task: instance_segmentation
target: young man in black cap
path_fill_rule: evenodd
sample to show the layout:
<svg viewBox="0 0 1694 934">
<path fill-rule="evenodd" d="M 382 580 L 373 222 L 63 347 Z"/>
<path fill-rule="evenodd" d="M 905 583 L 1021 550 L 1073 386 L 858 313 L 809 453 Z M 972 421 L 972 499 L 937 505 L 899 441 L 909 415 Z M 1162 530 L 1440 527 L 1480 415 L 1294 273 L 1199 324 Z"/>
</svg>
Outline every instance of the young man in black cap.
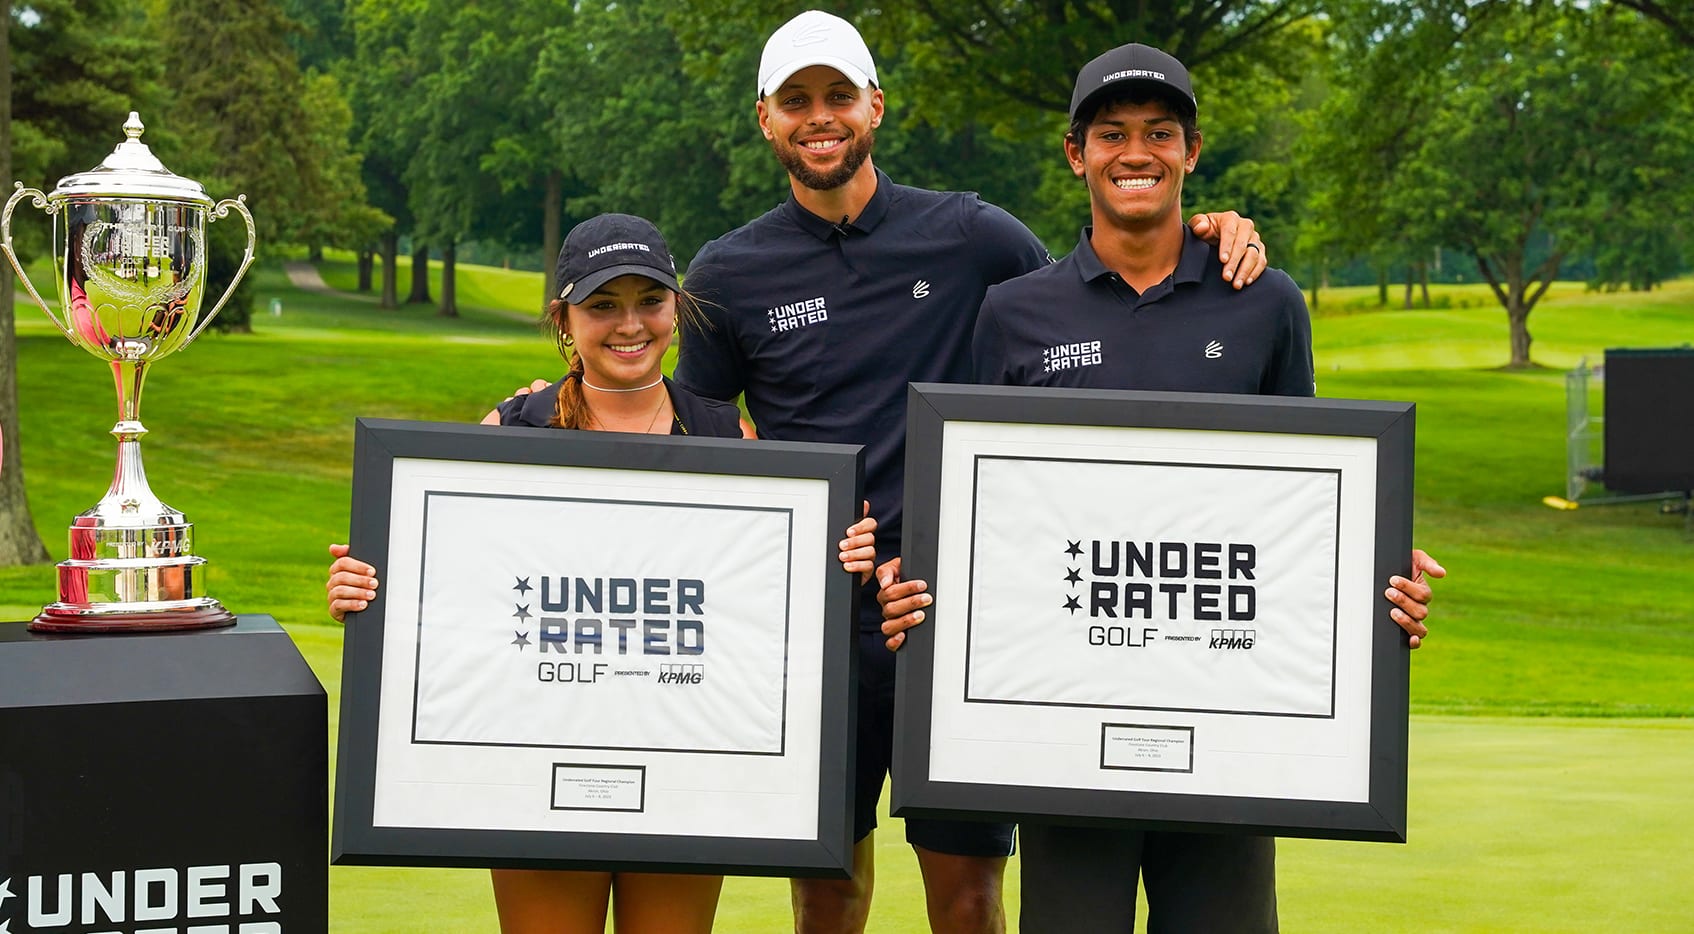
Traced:
<svg viewBox="0 0 1694 934">
<path fill-rule="evenodd" d="M 1181 222 L 1183 178 L 1195 168 L 1201 146 L 1196 103 L 1187 71 L 1174 57 L 1144 45 L 1124 45 L 1091 61 L 1078 75 L 1064 147 L 1073 172 L 1085 181 L 1090 194 L 1092 222 L 1067 258 L 986 291 L 972 345 L 976 383 L 1311 396 L 1314 392 L 1309 317 L 1299 288 L 1281 270 L 1269 269 L 1254 289 L 1237 291 L 1219 279 L 1219 255 Z M 1146 883 L 1150 931 L 1260 932 L 1277 930 L 1273 840 L 1264 836 L 1139 832 L 1022 824 L 1022 932 L 1132 931 L 1138 877 Z M 1416 647 L 1424 635 L 1430 589 L 1422 578 L 1446 573 L 1422 552 L 1413 552 L 1414 580 L 1392 577 L 1385 595 L 1395 606 L 1390 613 Z M 900 581 L 893 561 L 878 570 L 887 635 L 897 639 L 930 601 L 923 581 Z M 1056 348 L 1086 344 L 1090 352 L 1054 363 Z"/>
<path fill-rule="evenodd" d="M 852 24 L 826 13 L 809 10 L 771 35 L 759 65 L 758 125 L 790 177 L 791 196 L 784 204 L 704 247 L 689 268 L 686 284 L 700 298 L 709 323 L 684 329 L 677 382 L 706 397 L 729 400 L 743 394 L 761 436 L 776 439 L 857 443 L 866 445 L 866 488 L 880 543 L 900 543 L 906 384 L 911 381 L 967 381 L 971 328 L 987 287 L 1048 264 L 1047 249 L 1017 219 L 970 193 L 937 192 L 897 185 L 873 166 L 870 153 L 885 107 L 871 55 Z M 873 877 L 872 836 L 883 780 L 891 761 L 894 658 L 885 648 L 872 583 L 863 600 L 853 880 L 794 880 L 796 927 L 804 931 L 859 931 L 868 916 Z M 987 932 L 1004 930 L 1000 883 L 1013 840 L 1010 824 L 909 820 L 905 825 L 923 873 L 930 923 L 936 931 Z M 1225 287 L 1250 283 L 1264 264 L 1250 226 L 1229 216 L 1202 223 L 1214 236 L 1222 228 L 1233 262 L 1213 272 Z"/>
</svg>

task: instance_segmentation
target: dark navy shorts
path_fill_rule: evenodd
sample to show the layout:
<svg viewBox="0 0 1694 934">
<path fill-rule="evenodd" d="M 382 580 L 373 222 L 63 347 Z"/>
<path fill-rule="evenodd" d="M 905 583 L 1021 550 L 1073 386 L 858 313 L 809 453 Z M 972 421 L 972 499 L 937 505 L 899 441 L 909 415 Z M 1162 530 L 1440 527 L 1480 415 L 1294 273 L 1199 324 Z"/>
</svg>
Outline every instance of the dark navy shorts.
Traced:
<svg viewBox="0 0 1694 934">
<path fill-rule="evenodd" d="M 895 654 L 887 649 L 881 632 L 861 632 L 856 760 L 854 842 L 863 840 L 877 825 L 877 809 L 885 777 L 891 769 L 895 686 Z M 930 851 L 959 856 L 1008 857 L 1013 850 L 1014 824 L 972 821 L 955 821 L 914 818 L 905 820 L 907 843 Z"/>
<path fill-rule="evenodd" d="M 1279 929 L 1275 884 L 1275 847 L 1273 838 L 1242 835 L 1140 831 L 1025 823 L 1022 828 L 1020 933 L 1025 934 L 1072 934 L 1076 932 L 1132 932 L 1135 927 L 1138 883 L 1144 888 L 1149 910 L 1146 927 L 1149 934 L 1275 934 Z"/>
</svg>

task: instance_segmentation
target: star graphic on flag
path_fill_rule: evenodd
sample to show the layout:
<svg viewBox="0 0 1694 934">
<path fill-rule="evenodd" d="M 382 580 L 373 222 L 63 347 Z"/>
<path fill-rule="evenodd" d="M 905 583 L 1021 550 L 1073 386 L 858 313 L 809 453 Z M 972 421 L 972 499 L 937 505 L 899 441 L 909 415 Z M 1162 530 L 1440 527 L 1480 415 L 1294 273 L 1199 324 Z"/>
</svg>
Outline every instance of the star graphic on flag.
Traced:
<svg viewBox="0 0 1694 934">
<path fill-rule="evenodd" d="M 9 929 L 10 919 L 3 920 L 0 920 L 0 934 L 10 934 Z"/>
<path fill-rule="evenodd" d="M 1080 607 L 1079 598 L 1073 595 L 1067 598 L 1063 608 L 1070 610 L 1073 616 Z"/>
<path fill-rule="evenodd" d="M 1081 578 L 1079 571 L 1079 569 L 1070 568 L 1066 578 L 1067 581 L 1073 585 L 1080 582 Z"/>
<path fill-rule="evenodd" d="M 522 649 L 530 644 L 527 632 L 514 631 L 515 638 L 510 644 L 520 646 L 520 653 Z"/>
<path fill-rule="evenodd" d="M 526 593 L 533 588 L 529 583 L 529 579 L 527 578 L 516 578 L 517 582 L 513 589 L 521 593 Z"/>
<path fill-rule="evenodd" d="M 1067 555 L 1074 557 L 1080 556 L 1082 552 L 1080 545 L 1080 541 L 1068 541 L 1069 546 L 1066 550 Z"/>
<path fill-rule="evenodd" d="M 9 888 L 10 878 L 4 880 L 0 880 L 0 906 L 3 906 L 6 900 L 15 895 Z"/>
<path fill-rule="evenodd" d="M 513 616 L 522 620 L 526 620 L 532 616 L 528 611 L 528 605 L 515 605 L 517 608 Z"/>
</svg>

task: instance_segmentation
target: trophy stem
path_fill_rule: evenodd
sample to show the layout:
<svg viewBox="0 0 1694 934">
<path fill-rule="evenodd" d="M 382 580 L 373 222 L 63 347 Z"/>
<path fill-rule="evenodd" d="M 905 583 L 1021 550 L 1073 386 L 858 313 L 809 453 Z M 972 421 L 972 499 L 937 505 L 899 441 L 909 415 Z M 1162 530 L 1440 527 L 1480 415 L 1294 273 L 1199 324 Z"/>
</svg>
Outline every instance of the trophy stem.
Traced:
<svg viewBox="0 0 1694 934">
<path fill-rule="evenodd" d="M 118 422 L 111 432 L 121 441 L 140 438 L 147 430 L 141 425 L 139 413 L 141 395 L 149 361 L 142 360 L 116 359 L 111 362 L 117 395 L 118 409 Z"/>
<path fill-rule="evenodd" d="M 141 438 L 148 432 L 139 419 L 139 401 L 146 370 L 146 361 L 113 360 L 120 416 L 111 433 L 118 439 L 117 461 L 109 490 L 95 506 L 76 517 L 70 531 L 70 558 L 58 565 L 60 601 L 45 608 L 29 627 L 37 631 L 77 633 L 198 629 L 232 625 L 235 619 L 219 602 L 204 595 L 204 559 L 192 554 L 192 526 L 180 512 L 163 503 L 150 489 L 142 459 Z"/>
</svg>

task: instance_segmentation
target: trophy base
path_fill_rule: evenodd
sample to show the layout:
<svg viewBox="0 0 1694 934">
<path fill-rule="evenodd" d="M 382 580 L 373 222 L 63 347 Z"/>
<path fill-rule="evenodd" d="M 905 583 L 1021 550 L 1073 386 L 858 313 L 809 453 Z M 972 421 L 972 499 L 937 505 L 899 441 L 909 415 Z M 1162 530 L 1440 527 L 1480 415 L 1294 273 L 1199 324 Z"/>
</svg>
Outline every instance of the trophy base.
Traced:
<svg viewBox="0 0 1694 934">
<path fill-rule="evenodd" d="M 234 624 L 235 616 L 204 591 L 205 559 L 190 553 L 192 525 L 183 521 L 132 526 L 102 525 L 97 515 L 83 514 L 70 529 L 71 558 L 58 564 L 59 601 L 48 606 L 29 624 L 30 631 L 54 633 L 136 633 L 217 628 Z"/>
<path fill-rule="evenodd" d="M 236 617 L 216 601 L 210 601 L 210 605 L 199 605 L 172 610 L 124 611 L 103 608 L 98 611 L 55 604 L 46 608 L 27 627 L 36 632 L 91 634 L 128 632 L 139 633 L 219 628 L 234 625 Z"/>
</svg>

